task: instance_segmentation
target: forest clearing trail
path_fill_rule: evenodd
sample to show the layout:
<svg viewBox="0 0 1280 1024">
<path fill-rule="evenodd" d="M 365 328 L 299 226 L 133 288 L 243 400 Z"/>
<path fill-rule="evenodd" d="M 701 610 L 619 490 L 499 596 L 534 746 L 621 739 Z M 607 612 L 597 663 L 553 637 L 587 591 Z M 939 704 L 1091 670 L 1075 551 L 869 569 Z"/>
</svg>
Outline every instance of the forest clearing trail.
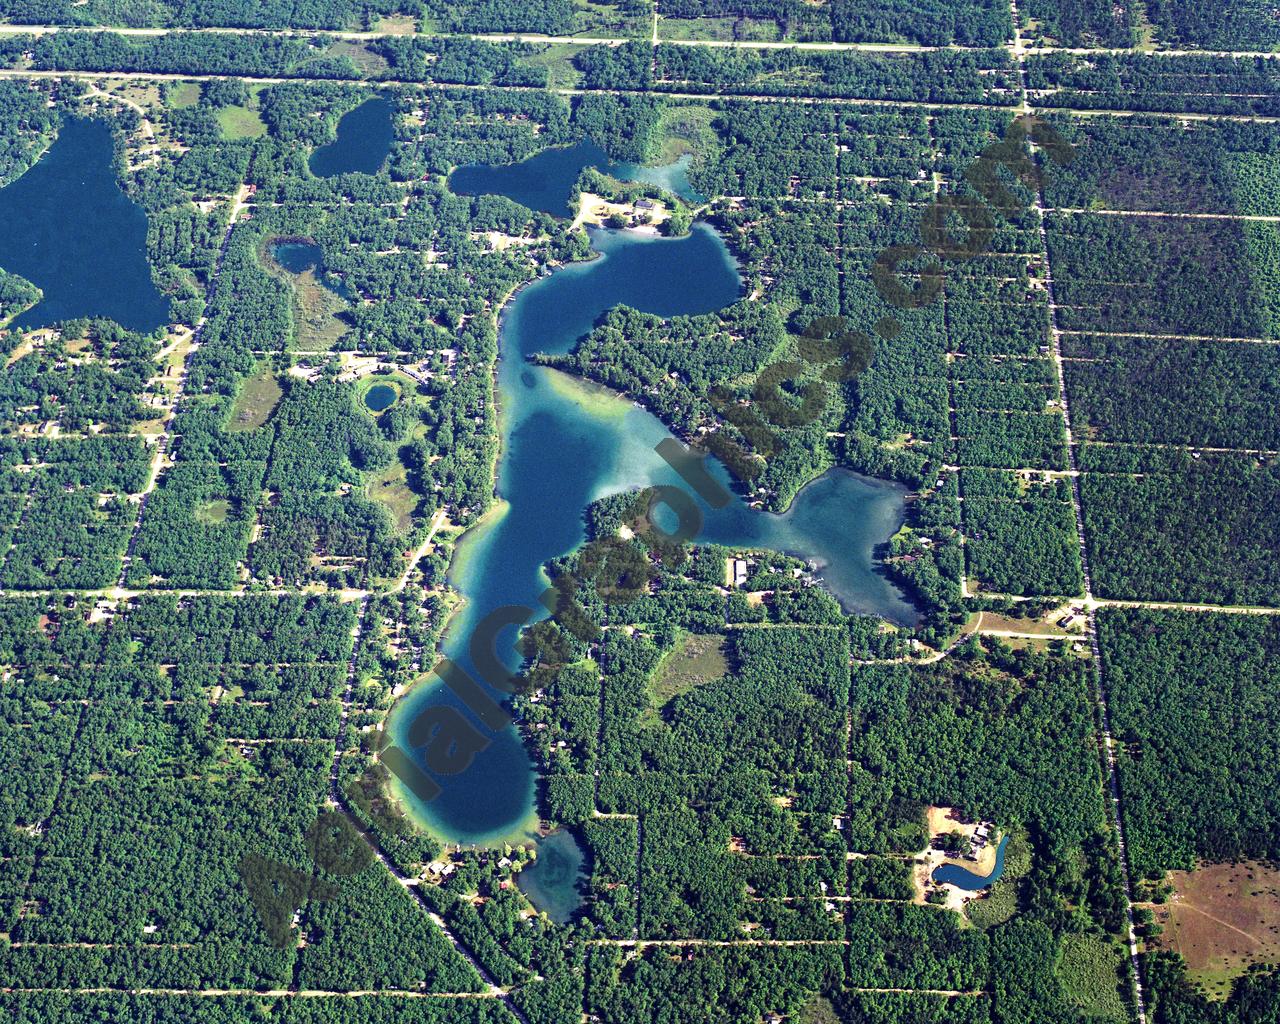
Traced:
<svg viewBox="0 0 1280 1024">
<path fill-rule="evenodd" d="M 1074 434 L 1062 351 L 1051 254 L 1046 226 L 1046 183 L 1041 179 L 1032 191 L 1032 208 L 1044 261 L 1044 287 L 1048 301 L 1048 326 L 1069 469 L 1076 473 L 1069 481 L 1079 554 L 1083 594 L 1086 607 L 1086 636 L 1092 658 L 1092 672 L 1101 774 L 1112 826 L 1122 887 L 1128 974 L 1137 1024 L 1148 1024 L 1133 904 L 1133 888 L 1129 866 L 1115 745 L 1098 634 L 1081 485 L 1078 442 Z M 1014 49 L 1023 93 L 1022 110 L 1028 115 L 1032 114 L 1030 78 L 1021 41 L 1021 20 L 1017 0 L 1009 0 L 1016 40 Z"/>
<path fill-rule="evenodd" d="M 436 534 L 446 521 L 446 512 L 444 508 L 439 508 L 433 516 L 427 536 L 410 557 L 404 571 L 390 590 L 394 593 L 402 592 L 406 587 L 413 570 L 428 551 Z"/>
<path fill-rule="evenodd" d="M 231 239 L 250 192 L 249 186 L 242 181 L 232 199 L 227 225 L 219 249 L 207 292 L 205 310 L 193 326 L 188 347 L 180 367 L 172 397 L 165 412 L 150 468 L 147 483 L 137 497 L 138 510 L 122 559 L 116 587 L 124 587 L 129 575 L 137 545 L 141 535 L 148 499 L 157 486 L 165 468 L 173 463 L 171 449 L 177 409 L 183 399 L 190 365 L 194 354 L 198 351 L 208 319 L 206 310 L 216 295 L 226 256 Z"/>
<path fill-rule="evenodd" d="M 103 987 L 71 988 L 62 987 L 38 988 L 6 988 L 0 988 L 4 994 L 53 993 L 73 995 L 114 993 L 147 996 L 182 997 L 309 998 L 353 998 L 382 997 L 424 999 L 486 999 L 501 998 L 506 994 L 502 991 L 466 992 L 426 992 L 418 990 L 383 990 L 379 989 L 359 990 L 275 989 L 263 990 L 230 988 L 226 989 L 190 989 Z"/>
</svg>

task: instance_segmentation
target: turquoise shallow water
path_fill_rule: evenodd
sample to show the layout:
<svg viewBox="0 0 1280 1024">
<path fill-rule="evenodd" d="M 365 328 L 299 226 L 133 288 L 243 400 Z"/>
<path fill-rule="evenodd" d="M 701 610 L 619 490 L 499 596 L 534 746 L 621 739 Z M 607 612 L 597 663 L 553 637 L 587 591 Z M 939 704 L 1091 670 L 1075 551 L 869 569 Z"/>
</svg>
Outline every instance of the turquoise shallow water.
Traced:
<svg viewBox="0 0 1280 1024">
<path fill-rule="evenodd" d="M 386 99 L 374 97 L 348 112 L 338 122 L 335 141 L 317 149 L 310 157 L 309 164 L 312 173 L 320 177 L 330 177 L 346 173 L 374 174 L 379 171 L 389 155 L 394 136 L 393 109 Z"/>
<path fill-rule="evenodd" d="M 584 538 L 583 511 L 592 500 L 617 491 L 656 484 L 685 485 L 653 449 L 668 433 L 656 418 L 627 400 L 525 360 L 532 352 L 565 352 L 608 309 L 620 303 L 661 315 L 708 312 L 738 299 L 741 279 L 721 238 L 706 225 L 697 225 L 687 238 L 668 240 L 626 232 L 593 231 L 592 244 L 602 255 L 593 262 L 565 267 L 525 288 L 511 302 L 501 328 L 498 381 L 502 410 L 502 451 L 497 488 L 507 507 L 467 535 L 460 545 L 450 581 L 468 602 L 452 621 L 444 639 L 445 654 L 471 671 L 468 646 L 476 625 L 495 608 L 516 603 L 533 608 L 546 585 L 542 564 L 579 546 Z M 805 489 L 783 517 L 753 511 L 737 500 L 716 513 L 703 506 L 707 520 L 699 539 L 782 549 L 816 561 L 848 607 L 911 622 L 915 611 L 873 567 L 872 548 L 895 532 L 902 519 L 903 489 L 846 472 L 831 472 Z M 492 735 L 492 743 L 460 774 L 437 779 L 444 792 L 428 804 L 402 793 L 418 820 L 451 842 L 482 843 L 519 833 L 533 820 L 534 768 L 514 727 Z M 444 686 L 423 686 L 406 695 L 390 716 L 389 737 L 406 750 L 409 725 L 421 710 L 443 704 L 462 707 Z M 500 654 L 511 669 L 517 666 L 514 626 L 500 637 Z"/>
<path fill-rule="evenodd" d="M 67 119 L 53 145 L 30 170 L 0 192 L 0 267 L 26 278 L 43 290 L 43 300 L 14 320 L 13 327 L 31 329 L 78 317 L 106 317 L 134 331 L 149 332 L 168 322 L 170 302 L 153 284 L 146 256 L 147 215 L 120 190 L 113 167 L 114 149 L 110 129 L 101 121 Z"/>
</svg>

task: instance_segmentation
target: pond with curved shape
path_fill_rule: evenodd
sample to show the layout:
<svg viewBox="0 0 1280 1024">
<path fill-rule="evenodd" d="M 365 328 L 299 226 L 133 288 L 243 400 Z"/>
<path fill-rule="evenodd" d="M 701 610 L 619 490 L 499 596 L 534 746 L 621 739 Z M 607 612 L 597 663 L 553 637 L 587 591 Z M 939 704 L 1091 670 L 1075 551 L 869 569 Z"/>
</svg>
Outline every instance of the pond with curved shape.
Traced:
<svg viewBox="0 0 1280 1024">
<path fill-rule="evenodd" d="M 1004 871 L 1005 851 L 1009 837 L 1005 835 L 997 848 L 996 862 L 991 872 L 985 876 L 980 876 L 960 866 L 947 863 L 938 866 L 932 873 L 932 880 L 938 884 L 948 884 L 970 891 L 978 891 L 989 887 L 999 880 Z"/>
<path fill-rule="evenodd" d="M 516 875 L 517 885 L 537 908 L 545 913 L 558 924 L 566 924 L 583 902 L 583 887 L 587 877 L 584 867 L 586 858 L 573 834 L 562 828 L 538 840 L 536 844 L 536 860 Z"/>
<path fill-rule="evenodd" d="M 394 137 L 393 108 L 388 101 L 379 96 L 368 100 L 342 116 L 337 125 L 335 141 L 316 149 L 309 159 L 310 170 L 318 177 L 331 177 L 348 173 L 376 174 L 382 167 L 389 155 Z"/>
<path fill-rule="evenodd" d="M 705 199 L 689 184 L 688 173 L 692 158 L 687 154 L 672 164 L 654 167 L 612 161 L 596 143 L 588 139 L 568 147 L 546 149 L 523 161 L 504 165 L 471 164 L 457 167 L 448 178 L 449 188 L 456 193 L 466 195 L 501 194 L 532 209 L 563 217 L 573 216 L 568 202 L 572 188 L 584 168 L 593 167 L 620 180 L 658 185 L 691 202 L 701 202 Z"/>
</svg>

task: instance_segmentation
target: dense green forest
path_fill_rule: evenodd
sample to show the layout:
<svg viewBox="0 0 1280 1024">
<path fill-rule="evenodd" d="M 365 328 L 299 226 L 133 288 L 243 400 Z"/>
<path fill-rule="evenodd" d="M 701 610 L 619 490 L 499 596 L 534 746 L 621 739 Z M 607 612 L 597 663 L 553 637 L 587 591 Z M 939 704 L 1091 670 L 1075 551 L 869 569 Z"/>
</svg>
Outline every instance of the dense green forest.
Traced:
<svg viewBox="0 0 1280 1024">
<path fill-rule="evenodd" d="M 15 1020 L 505 1023 L 763 1021 L 1101 1024 L 1131 1017 L 1124 886 L 1100 743 L 1091 615 L 1063 611 L 1086 590 L 1075 501 L 1080 500 L 1094 598 L 1271 606 L 1278 600 L 1277 354 L 1280 244 L 1273 225 L 1236 216 L 1280 216 L 1276 126 L 1270 58 L 1012 52 L 1008 4 L 671 0 L 654 47 L 649 3 L 192 4 L 29 1 L 4 6 L 11 23 L 299 29 L 286 34 L 65 32 L 0 38 L 0 184 L 22 175 L 73 112 L 111 126 L 118 183 L 147 216 L 146 255 L 172 321 L 147 335 L 89 316 L 34 333 L 7 326 L 39 296 L 32 282 L 0 275 L 0 989 Z M 905 484 L 905 512 L 873 557 L 920 613 L 904 625 L 844 610 L 804 560 L 779 552 L 653 541 L 649 492 L 605 495 L 582 512 L 588 538 L 645 566 L 643 584 L 621 601 L 588 546 L 546 566 L 567 606 L 525 634 L 515 715 L 536 770 L 540 825 L 565 829 L 585 854 L 582 905 L 558 925 L 526 893 L 530 838 L 475 850 L 424 831 L 391 800 L 383 725 L 395 700 L 429 668 L 458 598 L 448 573 L 459 536 L 493 508 L 501 422 L 494 382 L 502 304 L 522 285 L 594 254 L 583 230 L 499 195 L 455 195 L 447 177 L 461 163 L 509 164 L 590 137 L 614 160 L 681 164 L 702 200 L 584 172 L 569 195 L 656 196 L 722 235 L 744 281 L 738 300 L 706 315 L 662 317 L 623 306 L 605 312 L 567 354 L 537 357 L 644 404 L 679 439 L 719 454 L 742 496 L 783 513 L 804 485 L 834 466 Z M 1275 857 L 1274 617 L 1102 607 L 1096 618 L 1131 873 L 1139 880 L 1208 861 Z M 1010 836 L 1005 876 L 983 896 L 949 910 L 926 896 L 916 875 L 932 807 L 951 807 Z M 1172 953 L 1140 950 L 1150 1019 L 1165 1024 L 1252 1024 L 1276 1013 L 1276 976 L 1260 967 L 1208 1002 Z M 1019 64 L 1073 154 L 1070 167 L 1007 163 L 1003 200 L 971 167 L 1008 133 L 1022 87 Z M 1024 40 L 1125 47 L 1142 24 L 1135 4 L 1020 3 Z M 1158 43 L 1270 47 L 1254 5 L 1147 4 Z M 375 95 L 391 110 L 390 152 L 376 172 L 316 176 L 308 158 L 335 141 L 341 118 Z M 497 42 L 436 33 L 342 40 L 309 30 L 377 28 L 383 16 L 438 32 L 545 32 L 635 39 L 620 45 Z M 968 49 L 900 53 L 691 46 L 686 37 L 960 44 Z M 994 214 L 974 259 L 945 242 L 982 192 Z M 875 270 L 890 247 L 909 247 L 896 276 L 928 300 L 902 309 Z M 312 266 L 291 270 L 281 245 L 312 246 Z M 67 69 L 176 77 L 57 79 Z M 363 401 L 375 381 L 397 393 L 385 412 Z M 335 830 L 351 842 L 349 863 L 319 842 Z M 1175 114 L 1073 116 L 1065 107 Z M 239 996 L 282 991 L 362 992 L 361 996 Z M 199 998 L 136 989 L 231 991 Z M 1003 616 L 1000 637 L 976 612 Z"/>
<path fill-rule="evenodd" d="M 5 5 L 5 20 L 20 24 L 101 25 L 136 27 L 163 26 L 220 26 L 250 28 L 347 28 L 368 23 L 379 15 L 407 11 L 411 13 L 420 8 L 420 0 L 318 0 L 302 5 L 275 0 L 249 5 L 223 0 L 212 3 L 197 3 L 190 0 L 156 0 L 146 3 L 136 3 L 129 0 L 89 0 L 84 4 L 71 0 L 16 0 Z"/>
<path fill-rule="evenodd" d="M 1192 614 L 1136 609 L 1110 611 L 1101 619 L 1101 640 L 1115 730 L 1121 743 L 1120 774 L 1125 800 L 1131 861 L 1136 871 L 1158 878 L 1173 868 L 1191 869 L 1200 857 L 1213 862 L 1247 857 L 1268 860 L 1276 858 L 1277 815 L 1274 740 L 1277 709 L 1274 683 L 1280 660 L 1280 628 L 1268 617 Z"/>
<path fill-rule="evenodd" d="M 1226 114 L 1274 114 L 1278 108 L 1276 63 L 1267 57 L 1212 55 L 1163 56 L 1158 53 L 1107 53 L 1084 55 L 1061 53 L 1037 55 L 1027 61 L 1028 80 L 1044 106 L 1110 110 L 1152 110 Z M 1261 49 L 1270 49 L 1276 44 L 1270 41 Z"/>
<path fill-rule="evenodd" d="M 662 43 L 655 49 L 648 43 L 636 42 L 617 46 L 593 46 L 574 57 L 584 86 L 689 93 L 842 96 L 1004 104 L 1014 103 L 1014 69 L 1004 50 L 948 51 L 886 55 L 855 51 L 710 49 Z"/>
<path fill-rule="evenodd" d="M 1034 23 L 1033 37 L 1046 37 L 1062 45 L 1074 47 L 1089 46 L 1127 47 L 1135 43 L 1134 26 L 1136 4 L 1131 0 L 1114 3 L 1109 0 L 1029 0 L 1022 8 L 1026 18 Z"/>
<path fill-rule="evenodd" d="M 1275 48 L 1280 39 L 1273 13 L 1255 0 L 1227 0 L 1213 5 L 1203 5 L 1191 0 L 1149 0 L 1147 5 L 1148 15 L 1163 37 L 1172 44 L 1202 48 L 1269 51 Z"/>
<path fill-rule="evenodd" d="M 7 35 L 0 39 L 0 58 L 9 67 L 27 67 L 40 71 L 143 71 L 164 74 L 213 74 L 295 78 L 311 80 L 389 79 L 406 82 L 538 86 L 547 84 L 547 70 L 529 61 L 537 49 L 524 44 L 497 44 L 459 37 L 379 37 L 361 45 L 320 37 L 253 35 L 230 32 L 172 32 L 143 37 L 98 31 L 66 31 L 40 36 Z"/>
<path fill-rule="evenodd" d="M 874 5 L 856 0 L 833 0 L 831 4 L 813 5 L 797 0 L 668 0 L 661 5 L 662 17 L 678 22 L 687 19 L 722 19 L 733 22 L 735 31 L 767 28 L 774 38 L 875 42 L 909 41 L 932 46 L 960 45 L 975 46 L 1000 45 L 1010 34 L 1010 13 L 1008 7 L 988 0 L 966 0 L 959 4 L 940 3 L 935 0 L 892 0 Z"/>
<path fill-rule="evenodd" d="M 1007 957 L 1028 957 L 1074 933 L 1105 937 L 1120 928 L 1122 896 L 1105 826 L 1087 664 L 1074 658 L 1013 651 L 994 641 L 973 643 L 936 668 L 848 667 L 849 636 L 833 617 L 809 618 L 813 625 L 739 622 L 722 589 L 710 583 L 724 550 L 698 547 L 674 570 L 665 558 L 649 595 L 616 608 L 586 587 L 583 608 L 610 628 L 583 658 L 552 666 L 541 643 L 522 709 L 537 745 L 552 812 L 559 821 L 577 823 L 594 852 L 588 919 L 608 933 L 659 938 L 733 936 L 745 925 L 753 935 L 815 939 L 848 935 L 851 946 L 843 980 L 849 987 L 971 988 L 1006 969 Z M 960 931 L 952 915 L 912 904 L 901 857 L 925 846 L 924 811 L 930 805 L 955 806 L 1029 835 L 1032 868 L 1016 885 L 1013 913 L 983 918 L 983 930 Z M 655 678 L 685 633 L 721 635 L 730 674 L 668 697 Z M 1016 984 L 998 997 L 1074 1020 L 1057 976 L 1040 968 L 1034 993 Z M 805 905 L 802 893 L 854 896 L 842 923 Z M 606 992 L 645 978 L 660 960 L 607 969 Z M 612 500 L 592 511 L 593 528 L 608 533 L 629 504 Z M 766 606 L 770 623 L 784 611 L 776 593 Z M 788 1006 L 805 997 L 787 990 Z M 845 850 L 869 859 L 847 861 Z"/>
<path fill-rule="evenodd" d="M 1152 465 L 1146 473 L 1133 476 L 1108 470 L 1155 460 L 1143 449 L 1103 448 L 1098 453 L 1109 457 L 1082 479 L 1086 526 L 1097 591 L 1101 595 L 1148 600 L 1185 600 L 1227 604 L 1273 604 L 1280 589 L 1276 568 L 1277 518 L 1280 513 L 1280 469 L 1272 459 L 1235 454 L 1191 454 L 1174 449 L 1167 466 Z"/>
</svg>

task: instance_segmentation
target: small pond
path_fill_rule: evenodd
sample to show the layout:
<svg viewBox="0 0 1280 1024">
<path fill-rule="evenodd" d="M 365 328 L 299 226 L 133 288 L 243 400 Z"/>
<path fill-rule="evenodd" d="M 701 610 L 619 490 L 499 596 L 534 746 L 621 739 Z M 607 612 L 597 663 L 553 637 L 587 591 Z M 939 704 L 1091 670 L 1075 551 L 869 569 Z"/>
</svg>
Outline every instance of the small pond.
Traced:
<svg viewBox="0 0 1280 1024">
<path fill-rule="evenodd" d="M 294 240 L 279 240 L 271 244 L 270 251 L 272 259 L 287 272 L 294 275 L 303 275 L 311 271 L 322 286 L 346 300 L 353 301 L 353 294 L 341 277 L 327 272 L 323 259 L 322 248 L 314 242 Z"/>
<path fill-rule="evenodd" d="M 382 167 L 389 155 L 394 137 L 393 108 L 386 99 L 372 98 L 344 115 L 338 123 L 336 137 L 334 141 L 316 150 L 310 157 L 309 168 L 317 177 L 331 177 L 348 173 L 376 174 Z"/>
<path fill-rule="evenodd" d="M 398 397 L 398 392 L 393 386 L 382 383 L 373 385 L 364 395 L 364 402 L 367 408 L 374 412 L 382 412 L 394 404 Z"/>
<path fill-rule="evenodd" d="M 560 925 L 566 924 L 581 906 L 584 900 L 582 888 L 586 878 L 584 854 L 572 833 L 558 829 L 536 843 L 537 857 L 535 862 L 518 873 L 516 877 L 518 886 L 534 906 Z"/>
<path fill-rule="evenodd" d="M 322 249 L 314 243 L 302 241 L 277 241 L 271 247 L 272 258 L 283 268 L 293 274 L 302 274 L 309 270 L 323 271 Z"/>
<path fill-rule="evenodd" d="M 1003 875 L 1006 847 L 1009 838 L 1007 834 L 1001 841 L 997 849 L 996 862 L 992 872 L 985 876 L 979 876 L 962 867 L 952 864 L 942 864 L 933 871 L 932 880 L 939 884 L 949 884 L 965 890 L 976 891 L 987 888 L 995 883 Z"/>
</svg>

